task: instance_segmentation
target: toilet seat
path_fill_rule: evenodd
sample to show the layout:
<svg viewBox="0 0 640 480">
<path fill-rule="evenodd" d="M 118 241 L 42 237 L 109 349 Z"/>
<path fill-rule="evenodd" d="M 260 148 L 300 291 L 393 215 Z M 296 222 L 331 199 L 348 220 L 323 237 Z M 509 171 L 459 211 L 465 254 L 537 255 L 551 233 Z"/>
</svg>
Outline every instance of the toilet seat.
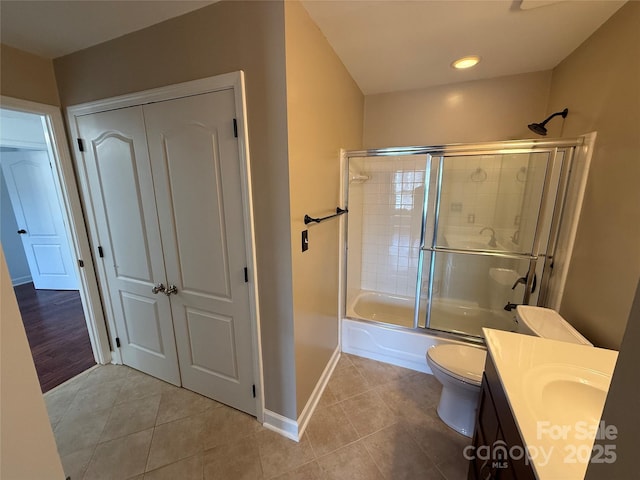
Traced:
<svg viewBox="0 0 640 480">
<path fill-rule="evenodd" d="M 458 380 L 471 385 L 480 386 L 484 369 L 486 357 L 486 350 L 465 345 L 443 344 L 430 348 L 427 352 L 427 359 L 436 367 L 446 374 Z"/>
</svg>

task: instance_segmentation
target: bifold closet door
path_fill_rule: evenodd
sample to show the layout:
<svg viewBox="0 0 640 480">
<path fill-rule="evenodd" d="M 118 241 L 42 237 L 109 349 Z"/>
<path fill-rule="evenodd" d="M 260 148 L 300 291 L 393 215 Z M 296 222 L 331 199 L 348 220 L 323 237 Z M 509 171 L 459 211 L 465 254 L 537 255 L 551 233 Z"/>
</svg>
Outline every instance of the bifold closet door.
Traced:
<svg viewBox="0 0 640 480">
<path fill-rule="evenodd" d="M 257 413 L 253 395 L 253 355 L 248 283 L 245 278 L 246 259 L 242 188 L 238 140 L 234 135 L 235 100 L 233 89 L 144 105 L 144 112 L 168 282 L 178 288 L 170 298 L 183 387 L 187 388 L 251 414 Z"/>
<path fill-rule="evenodd" d="M 166 281 L 164 262 L 151 168 L 148 152 L 142 107 L 131 107 L 78 117 L 77 125 L 85 146 L 80 170 L 85 172 L 85 208 L 94 219 L 98 229 L 91 234 L 95 249 L 102 253 L 96 258 L 101 276 L 101 288 L 107 314 L 113 317 L 117 327 L 122 357 L 125 364 L 176 385 L 180 385 L 180 376 L 175 345 L 169 298 L 161 293 L 151 293 L 155 284 Z"/>
</svg>

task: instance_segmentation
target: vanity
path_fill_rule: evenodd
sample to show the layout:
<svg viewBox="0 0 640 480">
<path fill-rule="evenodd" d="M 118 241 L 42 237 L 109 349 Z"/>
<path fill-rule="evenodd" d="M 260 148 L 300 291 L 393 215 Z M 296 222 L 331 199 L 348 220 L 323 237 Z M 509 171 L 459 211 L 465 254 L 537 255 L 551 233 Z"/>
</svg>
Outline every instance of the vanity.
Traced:
<svg viewBox="0 0 640 480">
<path fill-rule="evenodd" d="M 592 454 L 595 436 L 606 439 L 605 445 L 597 445 L 591 461 L 610 462 L 615 460 L 616 426 L 602 425 L 600 420 L 618 352 L 614 351 L 491 329 L 483 329 L 488 351 L 478 407 L 473 442 L 464 452 L 469 461 L 468 480 L 506 479 L 523 479 L 556 480 L 583 479 Z"/>
</svg>

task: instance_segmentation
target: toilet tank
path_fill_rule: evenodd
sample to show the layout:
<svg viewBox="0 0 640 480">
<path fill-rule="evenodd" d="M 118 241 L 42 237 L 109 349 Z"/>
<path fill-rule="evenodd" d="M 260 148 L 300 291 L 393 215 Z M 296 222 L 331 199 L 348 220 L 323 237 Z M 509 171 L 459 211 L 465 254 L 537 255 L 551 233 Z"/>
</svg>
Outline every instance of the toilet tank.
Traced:
<svg viewBox="0 0 640 480">
<path fill-rule="evenodd" d="M 550 339 L 591 346 L 594 346 L 555 311 L 551 309 L 541 307 L 524 305 L 519 305 L 516 309 L 517 328 L 516 332 L 540 337 Z"/>
</svg>

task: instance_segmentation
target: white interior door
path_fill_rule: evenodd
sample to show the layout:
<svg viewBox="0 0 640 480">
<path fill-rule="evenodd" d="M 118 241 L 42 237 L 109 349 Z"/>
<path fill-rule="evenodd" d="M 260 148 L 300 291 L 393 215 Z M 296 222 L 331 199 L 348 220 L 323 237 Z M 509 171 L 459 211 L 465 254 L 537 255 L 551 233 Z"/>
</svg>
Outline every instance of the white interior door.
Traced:
<svg viewBox="0 0 640 480">
<path fill-rule="evenodd" d="M 124 363 L 149 374 L 180 386 L 180 378 L 170 309 L 169 298 L 161 292 L 152 293 L 154 285 L 166 282 L 164 263 L 153 184 L 147 147 L 142 107 L 132 107 L 78 117 L 77 122 L 80 135 L 85 144 L 83 159 L 85 195 L 91 203 L 85 207 L 92 212 L 96 225 L 92 238 L 101 276 L 103 293 L 116 324 Z"/>
<path fill-rule="evenodd" d="M 177 286 L 177 292 L 170 297 L 183 385 L 187 388 L 254 415 L 257 407 L 253 395 L 253 364 L 248 283 L 245 279 L 246 253 L 238 139 L 234 137 L 233 120 L 235 116 L 234 91 L 227 90 L 145 105 L 144 111 L 149 149 L 152 165 L 168 283 Z"/>
<path fill-rule="evenodd" d="M 14 152 L 2 152 L 1 162 L 12 206 L 19 228 L 15 235 L 20 235 L 35 289 L 78 290 L 78 284 L 73 258 L 64 226 L 63 213 L 57 196 L 48 153 L 44 151 L 34 150 L 22 150 Z"/>
</svg>

